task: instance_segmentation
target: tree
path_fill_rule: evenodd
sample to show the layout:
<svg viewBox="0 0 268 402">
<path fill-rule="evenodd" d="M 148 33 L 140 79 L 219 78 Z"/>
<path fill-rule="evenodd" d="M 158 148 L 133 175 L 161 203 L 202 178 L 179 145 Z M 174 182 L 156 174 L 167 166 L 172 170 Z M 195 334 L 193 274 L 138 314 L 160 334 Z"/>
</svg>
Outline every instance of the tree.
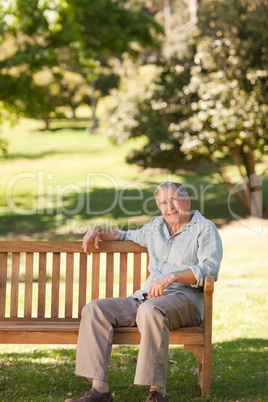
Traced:
<svg viewBox="0 0 268 402">
<path fill-rule="evenodd" d="M 187 59 L 166 60 L 158 82 L 152 96 L 139 104 L 139 110 L 129 131 L 129 137 L 146 136 L 147 142 L 143 150 L 134 152 L 128 157 L 128 161 L 137 163 L 144 167 L 153 166 L 166 167 L 173 171 L 185 162 L 194 163 L 207 161 L 212 169 L 216 169 L 229 189 L 233 188 L 234 182 L 226 173 L 221 161 L 231 156 L 238 169 L 243 185 L 244 193 L 234 193 L 234 197 L 254 216 L 261 216 L 261 200 L 259 196 L 259 184 L 256 172 L 256 161 L 268 151 L 267 115 L 267 94 L 266 90 L 267 72 L 267 51 L 268 35 L 266 27 L 268 9 L 265 0 L 231 0 L 227 3 L 220 1 L 202 1 L 198 14 L 199 33 L 192 41 L 193 45 Z"/>
<path fill-rule="evenodd" d="M 76 117 L 76 109 L 83 103 L 86 96 L 90 96 L 91 92 L 90 88 L 88 84 L 82 75 L 77 73 L 60 69 L 61 77 L 57 82 L 58 86 L 58 93 L 62 99 L 61 106 L 71 107 L 70 108 L 72 112 L 72 118 L 75 119 Z"/>
<path fill-rule="evenodd" d="M 1 32 L 1 45 L 4 49 L 0 62 L 0 82 L 1 88 L 0 99 L 5 110 L 10 114 L 17 117 L 24 115 L 36 115 L 38 109 L 50 109 L 49 104 L 44 105 L 46 98 L 43 93 L 46 91 L 45 85 L 40 87 L 34 82 L 34 75 L 45 67 L 52 67 L 57 64 L 58 56 L 57 49 L 67 44 L 68 40 L 62 33 L 60 22 L 60 14 L 64 6 L 64 1 L 52 3 L 26 0 L 17 0 L 16 2 L 10 1 L 1 2 L 0 8 Z"/>
<path fill-rule="evenodd" d="M 98 129 L 98 119 L 96 113 L 97 105 L 100 98 L 108 95 L 111 89 L 115 88 L 119 85 L 120 77 L 119 75 L 112 72 L 110 68 L 101 68 L 97 74 L 95 80 L 88 80 L 91 88 L 91 92 L 89 94 L 85 94 L 82 101 L 86 104 L 90 106 L 92 110 L 93 120 L 93 126 L 88 131 L 93 131 Z"/>
<path fill-rule="evenodd" d="M 140 48 L 153 48 L 157 46 L 157 35 L 162 32 L 161 26 L 150 16 L 139 9 L 129 9 L 127 0 L 91 0 L 89 5 L 88 0 L 59 0 L 55 2 L 51 1 L 26 0 L 8 1 L 9 0 L 0 3 L 0 21 L 1 45 L 5 47 L 5 51 L 0 58 L 0 83 L 1 87 L 0 100 L 7 112 L 17 115 L 26 115 L 35 117 L 37 112 L 43 115 L 42 108 L 47 112 L 50 106 L 43 103 L 50 102 L 49 96 L 43 97 L 45 88 L 34 82 L 34 76 L 45 68 L 53 69 L 59 67 L 64 70 L 89 76 L 95 74 L 96 61 L 101 57 L 119 56 L 126 52 L 133 57 L 138 56 Z"/>
</svg>

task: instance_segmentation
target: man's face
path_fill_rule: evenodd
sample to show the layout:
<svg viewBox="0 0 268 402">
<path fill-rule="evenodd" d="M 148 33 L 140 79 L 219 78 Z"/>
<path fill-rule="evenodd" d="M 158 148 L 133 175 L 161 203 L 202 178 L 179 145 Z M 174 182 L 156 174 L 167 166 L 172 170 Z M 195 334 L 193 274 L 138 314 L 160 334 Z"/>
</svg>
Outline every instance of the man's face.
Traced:
<svg viewBox="0 0 268 402">
<path fill-rule="evenodd" d="M 163 189 L 159 191 L 157 199 L 158 206 L 164 218 L 169 224 L 172 228 L 177 225 L 182 225 L 186 223 L 190 220 L 190 200 L 188 196 L 185 200 L 175 186 L 171 186 Z"/>
</svg>

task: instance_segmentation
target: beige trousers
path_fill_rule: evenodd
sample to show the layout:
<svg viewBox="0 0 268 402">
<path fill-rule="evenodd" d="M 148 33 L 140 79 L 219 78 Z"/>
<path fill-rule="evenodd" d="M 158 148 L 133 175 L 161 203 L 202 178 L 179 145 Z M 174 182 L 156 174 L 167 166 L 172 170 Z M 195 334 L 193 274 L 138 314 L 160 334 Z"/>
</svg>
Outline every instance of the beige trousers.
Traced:
<svg viewBox="0 0 268 402">
<path fill-rule="evenodd" d="M 89 303 L 83 308 L 78 339 L 76 362 L 76 374 L 85 377 L 108 381 L 107 371 L 111 353 L 114 327 L 133 327 L 137 326 L 141 334 L 141 338 L 138 358 L 134 383 L 138 385 L 156 385 L 166 387 L 169 341 L 169 331 L 184 326 L 197 326 L 201 324 L 201 320 L 194 306 L 184 294 L 170 294 L 161 297 L 143 301 L 129 297 L 102 299 L 95 300 Z"/>
</svg>

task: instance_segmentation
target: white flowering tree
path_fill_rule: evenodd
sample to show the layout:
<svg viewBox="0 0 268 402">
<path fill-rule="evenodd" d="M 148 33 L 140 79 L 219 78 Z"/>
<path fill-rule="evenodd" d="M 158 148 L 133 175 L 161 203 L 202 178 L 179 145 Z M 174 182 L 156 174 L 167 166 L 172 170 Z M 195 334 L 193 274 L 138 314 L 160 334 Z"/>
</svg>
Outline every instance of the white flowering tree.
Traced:
<svg viewBox="0 0 268 402">
<path fill-rule="evenodd" d="M 268 35 L 266 27 L 268 16 L 268 9 L 265 0 L 231 0 L 227 2 L 202 0 L 198 15 L 199 35 L 192 40 L 187 59 L 175 58 L 164 62 L 162 72 L 151 97 L 140 102 L 139 111 L 135 117 L 135 121 L 128 133 L 129 137 L 146 136 L 147 141 L 143 149 L 134 151 L 128 158 L 129 162 L 134 162 L 144 167 L 165 167 L 174 172 L 180 165 L 187 163 L 202 163 L 217 171 L 228 188 L 233 190 L 236 183 L 242 183 L 242 191 L 233 192 L 234 198 L 254 216 L 261 216 L 262 210 L 259 179 L 256 170 L 256 163 L 268 152 L 267 107 L 267 51 Z M 237 168 L 237 174 L 228 175 L 225 167 L 231 157 Z"/>
</svg>

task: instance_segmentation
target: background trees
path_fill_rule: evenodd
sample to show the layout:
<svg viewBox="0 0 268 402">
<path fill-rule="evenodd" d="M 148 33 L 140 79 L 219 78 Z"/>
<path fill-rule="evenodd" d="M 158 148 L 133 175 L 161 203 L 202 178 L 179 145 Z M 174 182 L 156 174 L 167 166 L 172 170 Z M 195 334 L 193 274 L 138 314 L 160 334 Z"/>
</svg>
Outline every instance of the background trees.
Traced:
<svg viewBox="0 0 268 402">
<path fill-rule="evenodd" d="M 262 208 L 259 193 L 259 185 L 256 164 L 268 150 L 267 127 L 267 48 L 268 36 L 266 26 L 268 10 L 266 0 L 230 0 L 226 2 L 219 0 L 92 0 L 88 7 L 88 0 L 19 0 L 15 1 L 5 0 L 0 4 L 0 25 L 1 43 L 0 66 L 0 117 L 25 116 L 44 119 L 48 129 L 51 118 L 66 116 L 67 107 L 75 117 L 77 106 L 83 103 L 91 107 L 94 129 L 98 124 L 96 109 L 99 99 L 109 94 L 111 89 L 118 88 L 110 100 L 110 134 L 112 139 L 120 143 L 132 137 L 143 137 L 144 148 L 133 151 L 127 160 L 143 167 L 164 167 L 174 172 L 181 164 L 198 164 L 217 171 L 230 190 L 240 180 L 242 191 L 232 193 L 249 213 L 259 216 Z M 226 163 L 237 165 L 237 174 L 231 178 L 226 173 Z"/>
<path fill-rule="evenodd" d="M 54 1 L 40 0 L 18 0 L 14 1 L 4 0 L 0 6 L 0 32 L 1 36 L 0 81 L 1 91 L 0 95 L 1 109 L 5 116 L 15 116 L 26 115 L 35 118 L 44 118 L 48 122 L 50 118 L 58 115 L 57 107 L 69 104 L 74 111 L 77 92 L 82 91 L 81 100 L 88 103 L 88 96 L 96 98 L 95 90 L 100 82 L 99 76 L 101 72 L 102 88 L 101 93 L 105 94 L 112 83 L 108 78 L 113 71 L 107 72 L 107 68 L 100 71 L 100 60 L 105 58 L 107 67 L 111 56 L 120 58 L 122 54 L 126 53 L 133 57 L 139 54 L 140 48 L 155 48 L 157 44 L 157 35 L 162 31 L 161 27 L 150 15 L 145 13 L 138 7 L 130 8 L 127 1 L 97 0 L 90 1 L 90 7 L 87 0 L 58 0 Z M 83 83 L 88 89 L 81 89 L 81 81 L 78 89 L 74 82 L 74 76 L 67 73 L 80 74 Z M 105 92 L 103 88 L 104 81 L 106 86 Z M 103 75 L 107 76 L 105 82 Z"/>
<path fill-rule="evenodd" d="M 138 109 L 128 130 L 128 137 L 142 137 L 146 139 L 143 149 L 134 151 L 128 158 L 128 162 L 134 162 L 143 167 L 165 167 L 174 172 L 181 164 L 190 163 L 205 165 L 218 172 L 230 190 L 238 180 L 242 182 L 241 189 L 232 194 L 253 215 L 260 216 L 262 209 L 256 163 L 268 149 L 267 118 L 267 52 L 268 34 L 266 28 L 268 9 L 265 0 L 231 0 L 227 2 L 202 0 L 198 12 L 198 33 L 192 37 L 186 53 L 181 57 L 181 52 L 175 52 L 172 57 L 165 58 L 162 62 L 159 76 L 148 90 L 149 96 L 138 102 Z M 237 167 L 239 177 L 231 178 L 226 175 L 224 165 L 230 156 Z M 117 132 L 117 140 L 120 140 L 120 132 Z"/>
</svg>

